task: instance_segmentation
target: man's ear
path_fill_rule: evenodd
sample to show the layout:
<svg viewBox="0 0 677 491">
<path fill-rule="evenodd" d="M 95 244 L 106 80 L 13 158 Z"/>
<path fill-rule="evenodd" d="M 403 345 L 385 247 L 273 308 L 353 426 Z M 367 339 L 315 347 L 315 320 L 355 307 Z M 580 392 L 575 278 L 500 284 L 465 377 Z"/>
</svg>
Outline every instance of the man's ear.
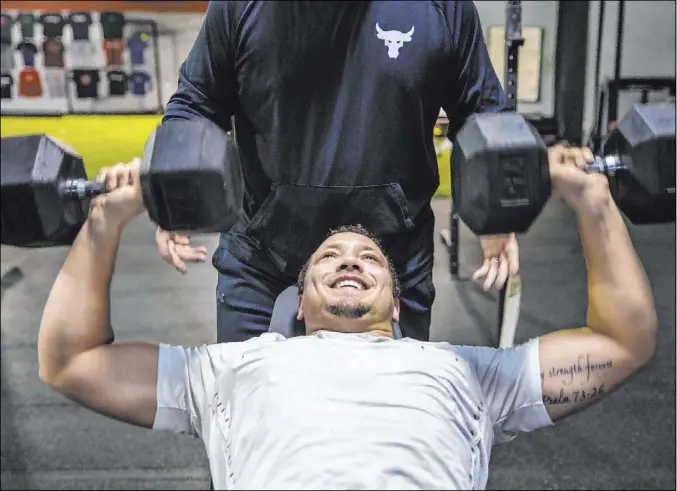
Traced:
<svg viewBox="0 0 677 491">
<path fill-rule="evenodd" d="M 297 306 L 297 314 L 296 319 L 299 321 L 303 321 L 303 312 L 302 299 L 302 295 L 298 295 Z"/>
<path fill-rule="evenodd" d="M 399 323 L 400 315 L 400 302 L 399 298 L 395 298 L 393 304 L 393 311 L 392 318 L 393 322 L 395 322 Z"/>
</svg>

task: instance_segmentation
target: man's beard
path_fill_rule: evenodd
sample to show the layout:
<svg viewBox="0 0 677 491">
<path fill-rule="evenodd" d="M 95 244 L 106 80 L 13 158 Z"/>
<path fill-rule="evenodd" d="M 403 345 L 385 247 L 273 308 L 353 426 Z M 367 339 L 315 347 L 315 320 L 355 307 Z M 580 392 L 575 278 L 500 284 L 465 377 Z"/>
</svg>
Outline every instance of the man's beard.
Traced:
<svg viewBox="0 0 677 491">
<path fill-rule="evenodd" d="M 351 304 L 347 302 L 341 302 L 337 304 L 327 306 L 327 311 L 331 314 L 335 316 L 350 319 L 358 319 L 370 312 L 370 306 L 363 304 Z"/>
</svg>

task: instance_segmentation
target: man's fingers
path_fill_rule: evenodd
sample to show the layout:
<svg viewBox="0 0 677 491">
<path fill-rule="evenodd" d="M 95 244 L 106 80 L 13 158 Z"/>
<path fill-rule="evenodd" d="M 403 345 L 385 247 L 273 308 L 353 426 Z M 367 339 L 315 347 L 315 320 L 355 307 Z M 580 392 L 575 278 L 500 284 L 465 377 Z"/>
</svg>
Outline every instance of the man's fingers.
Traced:
<svg viewBox="0 0 677 491">
<path fill-rule="evenodd" d="M 493 258 L 490 262 L 490 266 L 483 285 L 483 290 L 488 291 L 495 282 L 498 274 L 499 265 L 500 261 L 494 261 Z"/>
<path fill-rule="evenodd" d="M 116 176 L 117 180 L 117 187 L 125 186 L 131 184 L 133 180 L 132 173 L 132 167 L 129 165 L 118 163 L 113 167 L 113 171 Z"/>
<path fill-rule="evenodd" d="M 590 148 L 586 147 L 581 148 L 569 148 L 563 149 L 562 154 L 562 159 L 563 163 L 568 163 L 573 164 L 577 167 L 581 169 L 585 170 L 590 162 L 594 161 L 594 155 Z"/>
<path fill-rule="evenodd" d="M 516 276 L 519 272 L 519 251 L 516 240 L 514 244 L 507 248 L 506 252 L 509 271 L 509 276 Z"/>
<path fill-rule="evenodd" d="M 594 155 L 592 151 L 589 147 L 585 147 L 581 150 L 583 150 L 583 154 L 585 159 L 588 163 L 594 161 Z"/>
<path fill-rule="evenodd" d="M 498 264 L 497 273 L 494 285 L 499 289 L 503 288 L 507 280 L 509 267 L 508 261 L 506 256 L 502 255 Z"/>
<path fill-rule="evenodd" d="M 119 178 L 118 173 L 119 169 L 116 169 L 117 166 L 112 167 L 106 174 L 105 180 L 104 182 L 105 186 L 108 191 L 112 191 L 118 187 L 118 180 Z"/>
<path fill-rule="evenodd" d="M 481 278 L 486 276 L 489 270 L 491 261 L 489 259 L 485 259 L 481 267 L 474 272 L 473 277 L 473 281 L 477 281 Z"/>
<path fill-rule="evenodd" d="M 169 252 L 171 256 L 172 264 L 177 270 L 183 274 L 187 273 L 187 269 L 185 263 L 181 259 L 177 253 L 176 249 L 176 245 L 173 241 L 169 241 L 168 246 Z"/>
<path fill-rule="evenodd" d="M 572 164 L 579 168 L 583 169 L 587 166 L 584 156 L 580 149 L 574 148 L 566 148 L 563 154 L 563 163 Z"/>
<path fill-rule="evenodd" d="M 207 251 L 206 247 L 203 246 L 196 248 L 179 245 L 176 245 L 176 251 L 177 255 L 181 260 L 189 262 L 202 262 L 206 260 Z"/>
<path fill-rule="evenodd" d="M 160 229 L 157 230 L 156 237 L 156 241 L 160 255 L 166 262 L 171 263 L 171 256 L 169 250 L 169 244 L 170 240 L 168 234 Z"/>
<path fill-rule="evenodd" d="M 175 234 L 172 236 L 172 240 L 178 245 L 188 246 L 190 243 L 190 236 L 188 236 Z"/>
</svg>

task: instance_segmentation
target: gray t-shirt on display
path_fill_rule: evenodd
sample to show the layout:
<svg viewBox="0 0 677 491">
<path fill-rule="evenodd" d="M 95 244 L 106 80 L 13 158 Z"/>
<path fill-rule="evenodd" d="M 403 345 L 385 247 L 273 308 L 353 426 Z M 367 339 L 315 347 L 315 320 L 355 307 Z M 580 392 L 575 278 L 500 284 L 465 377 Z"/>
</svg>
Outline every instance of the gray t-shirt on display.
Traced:
<svg viewBox="0 0 677 491">
<path fill-rule="evenodd" d="M 9 71 L 15 68 L 15 64 L 14 55 L 15 51 L 14 47 L 10 44 L 0 44 L 0 67 L 2 71 Z"/>
<path fill-rule="evenodd" d="M 492 446 L 515 438 L 518 434 L 553 425 L 542 402 L 538 338 L 516 348 L 503 350 L 417 341 L 409 339 L 395 340 L 367 335 L 320 332 L 313 335 L 289 339 L 271 332 L 245 342 L 186 348 L 161 345 L 158 370 L 158 405 L 154 429 L 191 434 L 204 440 L 209 460 L 215 489 L 485 489 Z"/>
<path fill-rule="evenodd" d="M 66 98 L 66 85 L 65 74 L 63 70 L 46 68 L 44 71 L 45 79 L 48 93 L 51 98 Z"/>
</svg>

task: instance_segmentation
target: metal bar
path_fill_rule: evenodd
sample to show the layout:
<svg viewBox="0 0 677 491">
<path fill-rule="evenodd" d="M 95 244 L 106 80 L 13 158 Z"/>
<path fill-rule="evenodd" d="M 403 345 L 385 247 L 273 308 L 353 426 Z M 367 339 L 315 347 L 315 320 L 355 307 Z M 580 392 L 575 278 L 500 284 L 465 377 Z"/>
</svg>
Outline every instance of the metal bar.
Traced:
<svg viewBox="0 0 677 491">
<path fill-rule="evenodd" d="M 508 1 L 506 8 L 505 43 L 506 43 L 505 74 L 504 91 L 506 95 L 506 106 L 508 110 L 517 111 L 518 84 L 518 58 L 519 48 L 524 44 L 524 40 L 522 36 L 522 8 L 521 1 Z M 500 289 L 498 296 L 498 317 L 497 322 L 499 337 L 503 321 L 508 281 L 506 285 Z"/>
<path fill-rule="evenodd" d="M 505 74 L 504 90 L 506 97 L 506 105 L 509 110 L 516 111 L 517 105 L 517 88 L 518 66 L 518 58 L 519 48 L 524 44 L 524 40 L 522 36 L 522 12 L 521 1 L 508 1 L 506 9 L 505 43 L 506 43 Z"/>
<path fill-rule="evenodd" d="M 449 246 L 448 250 L 450 259 L 450 272 L 453 278 L 458 278 L 459 272 L 459 216 L 453 209 L 453 202 L 450 217 L 450 229 Z"/>
<path fill-rule="evenodd" d="M 613 91 L 609 90 L 609 98 L 607 131 L 608 129 L 609 123 L 617 121 L 618 111 L 619 86 L 621 70 L 622 56 L 624 22 L 625 0 L 619 0 L 618 9 L 616 39 L 615 53 L 614 70 Z"/>
<path fill-rule="evenodd" d="M 602 132 L 602 118 L 604 99 L 603 91 L 600 88 L 601 64 L 601 54 L 604 28 L 605 4 L 605 0 L 599 0 L 599 7 L 597 33 L 593 95 L 594 99 L 593 112 L 593 128 L 589 137 L 588 145 L 594 149 L 598 149 L 600 144 Z"/>
<path fill-rule="evenodd" d="M 155 62 L 155 79 L 157 97 L 158 111 L 161 115 L 164 111 L 163 103 L 163 96 L 162 92 L 163 88 L 163 84 L 161 78 L 161 72 L 159 50 L 159 34 L 157 24 L 155 21 L 151 21 L 151 25 L 153 40 L 153 47 Z"/>
<path fill-rule="evenodd" d="M 557 137 L 579 146 L 583 140 L 583 104 L 572 104 L 571 101 L 584 99 L 586 90 L 589 12 L 589 1 L 559 1 L 558 6 L 558 17 L 556 35 L 554 101 L 554 115 L 557 122 Z"/>
</svg>

